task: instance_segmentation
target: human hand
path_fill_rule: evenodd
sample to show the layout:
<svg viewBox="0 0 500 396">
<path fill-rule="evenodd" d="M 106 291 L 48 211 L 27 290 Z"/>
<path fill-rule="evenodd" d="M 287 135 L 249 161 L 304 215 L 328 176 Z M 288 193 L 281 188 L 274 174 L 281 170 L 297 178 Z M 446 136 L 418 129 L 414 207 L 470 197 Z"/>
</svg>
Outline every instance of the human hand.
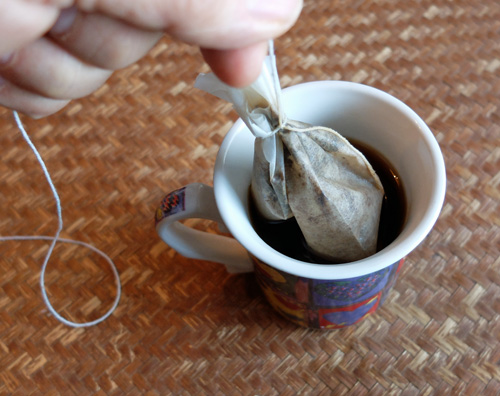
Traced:
<svg viewBox="0 0 500 396">
<path fill-rule="evenodd" d="M 267 51 L 267 41 L 280 35 L 290 28 L 300 13 L 303 0 L 0 0 L 0 104 L 36 117 L 52 114 L 65 106 L 70 100 L 90 94 L 103 84 L 113 71 L 130 65 L 146 54 L 155 44 L 164 32 L 187 43 L 199 46 L 206 61 L 222 81 L 234 86 L 244 86 L 253 82 L 258 75 Z"/>
</svg>

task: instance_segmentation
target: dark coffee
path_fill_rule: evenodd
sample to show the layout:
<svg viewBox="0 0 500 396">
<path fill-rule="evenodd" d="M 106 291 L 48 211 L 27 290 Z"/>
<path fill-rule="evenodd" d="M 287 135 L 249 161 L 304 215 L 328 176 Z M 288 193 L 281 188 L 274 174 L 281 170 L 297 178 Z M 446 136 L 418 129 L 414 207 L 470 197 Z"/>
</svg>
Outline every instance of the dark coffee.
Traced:
<svg viewBox="0 0 500 396">
<path fill-rule="evenodd" d="M 377 244 L 377 252 L 384 248 L 394 241 L 401 231 L 405 222 L 407 209 L 407 203 L 401 180 L 396 170 L 384 156 L 366 144 L 355 140 L 349 140 L 352 145 L 362 152 L 377 174 L 384 188 L 385 192 L 382 205 Z M 253 226 L 260 237 L 270 246 L 283 254 L 301 261 L 324 264 L 333 263 L 313 254 L 309 249 L 295 218 L 284 221 L 269 221 L 260 216 L 255 208 L 250 195 L 250 214 Z"/>
</svg>

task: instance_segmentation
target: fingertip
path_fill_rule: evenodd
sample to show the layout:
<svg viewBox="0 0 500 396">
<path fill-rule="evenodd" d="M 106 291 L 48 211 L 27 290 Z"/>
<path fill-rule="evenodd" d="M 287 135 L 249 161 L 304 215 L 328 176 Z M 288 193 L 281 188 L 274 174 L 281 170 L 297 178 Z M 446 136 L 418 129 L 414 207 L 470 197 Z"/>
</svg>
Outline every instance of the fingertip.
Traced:
<svg viewBox="0 0 500 396">
<path fill-rule="evenodd" d="M 2 106 L 19 112 L 34 119 L 38 119 L 55 113 L 65 107 L 69 102 L 69 100 L 59 100 L 47 98 L 25 90 L 14 85 L 0 76 L 0 106 Z"/>
<path fill-rule="evenodd" d="M 0 0 L 0 32 L 2 36 L 0 39 L 0 54 L 5 54 L 14 51 L 35 40 L 47 32 L 56 20 L 59 14 L 59 9 L 49 4 L 44 4 L 44 2 L 30 2 L 15 0 Z M 3 41 L 2 37 L 9 37 Z"/>
<path fill-rule="evenodd" d="M 262 42 L 244 48 L 225 50 L 218 50 L 202 48 L 201 51 L 204 58 L 207 63 L 220 80 L 231 86 L 238 88 L 243 88 L 253 83 L 258 77 L 262 69 L 262 65 L 267 52 L 267 42 Z"/>
</svg>

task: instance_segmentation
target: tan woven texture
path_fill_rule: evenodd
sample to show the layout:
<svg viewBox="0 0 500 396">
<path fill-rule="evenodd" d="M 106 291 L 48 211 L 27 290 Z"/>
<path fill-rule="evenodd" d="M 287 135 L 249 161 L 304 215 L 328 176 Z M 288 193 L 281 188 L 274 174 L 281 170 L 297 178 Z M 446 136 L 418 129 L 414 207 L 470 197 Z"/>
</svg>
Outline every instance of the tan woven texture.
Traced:
<svg viewBox="0 0 500 396">
<path fill-rule="evenodd" d="M 403 100 L 427 122 L 443 149 L 448 177 L 446 202 L 437 224 L 425 241 L 408 257 L 395 286 L 383 306 L 359 325 L 336 331 L 312 331 L 295 326 L 279 316 L 268 305 L 250 275 L 229 275 L 220 264 L 185 259 L 159 240 L 154 229 L 154 210 L 166 192 L 195 181 L 211 184 L 213 166 L 220 143 L 236 117 L 229 105 L 192 87 L 198 72 L 207 71 L 197 49 L 165 38 L 139 63 L 114 74 L 103 88 L 87 98 L 75 101 L 58 114 L 40 120 L 22 119 L 45 161 L 61 196 L 65 226 L 63 236 L 92 243 L 115 259 L 123 286 L 123 296 L 115 313 L 99 326 L 78 330 L 60 324 L 46 309 L 39 288 L 40 267 L 48 248 L 48 242 L 5 242 L 0 244 L 0 395 L 496 395 L 500 394 L 500 5 L 498 0 L 347 1 L 307 0 L 299 22 L 275 43 L 282 86 L 322 79 L 354 81 L 380 88 Z M 11 112 L 0 109 L 0 235 L 51 235 L 58 227 L 53 199 L 38 165 L 16 127 Z M 62 244 L 57 246 L 47 272 L 48 293 L 56 308 L 75 321 L 93 320 L 109 309 L 115 294 L 112 274 L 103 259 L 83 248 Z M 192 221 L 198 228 L 215 232 L 215 227 L 205 221 Z"/>
</svg>

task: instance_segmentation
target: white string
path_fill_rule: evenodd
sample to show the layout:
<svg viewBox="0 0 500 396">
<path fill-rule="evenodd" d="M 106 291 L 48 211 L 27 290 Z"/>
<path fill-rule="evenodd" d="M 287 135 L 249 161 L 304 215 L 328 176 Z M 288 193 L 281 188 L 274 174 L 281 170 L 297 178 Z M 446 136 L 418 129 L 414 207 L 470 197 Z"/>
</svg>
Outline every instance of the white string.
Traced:
<svg viewBox="0 0 500 396">
<path fill-rule="evenodd" d="M 40 285 L 43 299 L 49 311 L 61 322 L 69 326 L 77 328 L 93 326 L 107 319 L 115 310 L 119 302 L 121 295 L 121 285 L 118 272 L 114 263 L 108 255 L 91 245 L 84 242 L 68 239 L 60 238 L 60 234 L 63 228 L 62 210 L 59 196 L 44 162 L 36 148 L 29 137 L 19 117 L 18 113 L 14 110 L 13 114 L 18 127 L 20 130 L 24 139 L 32 150 L 40 165 L 51 190 L 56 203 L 58 222 L 58 227 L 55 236 L 12 236 L 0 237 L 0 241 L 4 241 L 19 240 L 23 241 L 28 240 L 52 240 L 50 246 L 43 262 L 40 274 Z M 69 243 L 85 247 L 98 254 L 104 258 L 109 264 L 112 270 L 115 280 L 117 292 L 113 305 L 104 315 L 93 321 L 80 323 L 73 322 L 63 317 L 55 310 L 50 302 L 46 291 L 45 282 L 45 274 L 47 265 L 57 242 Z"/>
<path fill-rule="evenodd" d="M 275 60 L 274 41 L 269 39 L 268 44 L 268 55 L 272 60 L 272 65 L 273 65 L 271 74 L 276 95 L 276 99 L 278 110 L 279 125 L 269 133 L 268 137 L 274 135 L 280 131 L 284 129 L 295 132 L 308 132 L 312 131 L 321 130 L 331 132 L 332 130 L 327 127 L 317 126 L 313 126 L 301 128 L 297 127 L 292 127 L 291 125 L 287 124 L 288 120 L 286 114 L 284 114 L 282 107 L 281 95 L 281 91 L 279 79 Z"/>
<path fill-rule="evenodd" d="M 314 126 L 301 128 L 297 127 L 293 127 L 290 125 L 284 125 L 283 128 L 289 131 L 298 132 L 309 132 L 319 130 L 330 132 L 332 132 L 332 129 L 327 127 L 319 126 Z"/>
<path fill-rule="evenodd" d="M 285 125 L 286 121 L 286 116 L 283 110 L 281 97 L 282 95 L 281 87 L 279 78 L 278 73 L 273 40 L 269 40 L 268 43 L 269 52 L 268 56 L 272 61 L 271 73 L 275 94 L 277 110 L 278 110 L 279 125 L 271 132 L 271 136 L 275 134 Z"/>
</svg>

